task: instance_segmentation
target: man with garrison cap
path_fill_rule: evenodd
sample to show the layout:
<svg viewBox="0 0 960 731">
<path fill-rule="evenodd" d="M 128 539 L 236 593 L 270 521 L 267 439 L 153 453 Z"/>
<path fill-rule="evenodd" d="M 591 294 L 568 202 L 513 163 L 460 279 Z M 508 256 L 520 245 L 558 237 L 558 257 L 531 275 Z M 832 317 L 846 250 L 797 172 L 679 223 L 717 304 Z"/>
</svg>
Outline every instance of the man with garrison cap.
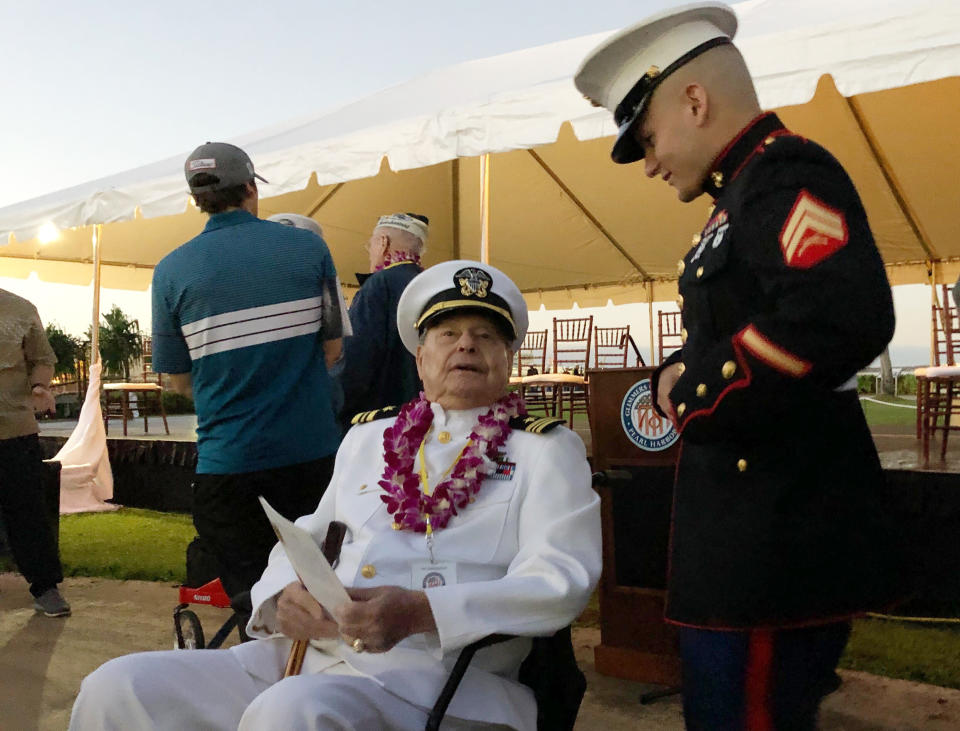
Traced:
<svg viewBox="0 0 960 731">
<path fill-rule="evenodd" d="M 343 521 L 348 529 L 335 571 L 352 599 L 343 605 L 322 607 L 302 586 L 281 544 L 274 547 L 268 568 L 252 591 L 254 612 L 247 631 L 260 639 L 225 650 L 145 652 L 112 660 L 84 680 L 70 720 L 73 731 L 128 728 L 211 729 L 362 729 L 421 731 L 461 648 L 493 633 L 521 635 L 477 652 L 447 711 L 443 728 L 506 728 L 535 731 L 538 711 L 532 691 L 516 679 L 533 637 L 552 635 L 579 616 L 598 580 L 601 567 L 599 500 L 592 488 L 583 442 L 557 419 L 528 417 L 520 397 L 507 391 L 511 362 L 527 331 L 527 306 L 514 283 L 494 267 L 472 261 L 451 261 L 429 268 L 408 284 L 397 309 L 398 336 L 415 359 L 425 389 L 408 403 L 364 414 L 346 435 L 338 451 L 334 476 L 316 511 L 296 522 L 320 542 L 331 520 Z M 309 642 L 300 674 L 283 678 L 293 639 Z M 558 693 L 548 701 L 553 707 L 572 701 Z"/>
<path fill-rule="evenodd" d="M 884 476 L 856 394 L 856 373 L 883 351 L 895 328 L 891 291 L 858 194 L 841 165 L 821 146 L 787 130 L 775 114 L 761 112 L 752 80 L 733 39 L 738 21 L 729 6 L 711 1 L 668 10 L 610 37 L 583 60 L 574 82 L 589 100 L 610 110 L 619 129 L 611 156 L 616 163 L 642 162 L 647 177 L 660 177 L 686 203 L 706 194 L 713 201 L 678 268 L 684 347 L 661 365 L 653 380 L 659 411 L 674 421 L 684 442 L 676 477 L 665 619 L 680 626 L 685 720 L 690 729 L 780 728 L 814 729 L 819 705 L 847 639 L 852 615 L 887 604 L 897 594 L 896 547 L 891 512 L 881 496 Z"/>
<path fill-rule="evenodd" d="M 408 212 L 380 216 L 366 247 L 369 256 L 370 274 L 357 274 L 361 286 L 350 307 L 350 318 L 354 328 L 353 335 L 344 339 L 344 357 L 340 379 L 344 402 L 339 415 L 344 429 L 349 428 L 350 421 L 357 413 L 408 401 L 420 391 L 420 384 L 413 357 L 403 346 L 397 330 L 397 306 L 406 285 L 422 271 L 421 262 L 428 236 L 429 218 Z"/>
<path fill-rule="evenodd" d="M 184 162 L 186 180 L 197 206 L 210 216 L 203 232 L 162 259 L 155 269 L 152 286 L 153 368 L 168 375 L 174 389 L 193 396 L 198 420 L 197 435 L 198 458 L 193 498 L 193 517 L 199 538 L 187 549 L 188 584 L 196 586 L 219 575 L 230 597 L 248 590 L 264 570 L 275 536 L 256 498 L 263 494 L 279 512 L 292 519 L 313 510 L 330 478 L 340 435 L 330 397 L 329 366 L 340 356 L 344 319 L 335 268 L 325 242 L 314 230 L 258 219 L 259 195 L 253 163 L 242 149 L 226 143 L 207 143 L 198 147 Z"/>
</svg>

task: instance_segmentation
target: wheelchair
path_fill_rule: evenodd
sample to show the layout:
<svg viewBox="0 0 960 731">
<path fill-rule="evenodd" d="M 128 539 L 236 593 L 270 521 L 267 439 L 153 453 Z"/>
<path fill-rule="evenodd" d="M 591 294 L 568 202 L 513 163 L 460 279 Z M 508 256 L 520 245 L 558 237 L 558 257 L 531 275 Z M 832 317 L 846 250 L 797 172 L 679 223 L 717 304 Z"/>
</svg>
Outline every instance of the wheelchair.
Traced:
<svg viewBox="0 0 960 731">
<path fill-rule="evenodd" d="M 533 637 L 531 650 L 521 665 L 518 680 L 533 691 L 537 706 L 537 731 L 572 731 L 586 687 L 586 678 L 577 664 L 572 643 L 571 627 L 567 626 L 548 637 Z M 241 641 L 249 641 L 244 628 L 252 610 L 248 591 L 230 598 L 218 577 L 196 588 L 179 586 L 179 603 L 174 611 L 174 626 L 177 649 L 218 649 L 236 627 Z M 473 657 L 483 648 L 514 638 L 514 635 L 494 634 L 481 639 L 463 648 L 445 684 L 428 716 L 426 731 L 438 731 L 446 712 Z M 212 606 L 232 610 L 231 615 L 219 629 L 209 643 L 205 643 L 200 618 L 188 608 L 191 604 Z M 332 566 L 336 566 L 347 527 L 338 521 L 332 521 L 321 547 L 322 553 Z M 305 649 L 305 643 L 300 649 L 300 660 Z"/>
<path fill-rule="evenodd" d="M 231 599 L 226 593 L 219 577 L 197 587 L 182 586 L 178 588 L 180 602 L 175 608 L 173 614 L 175 649 L 219 649 L 235 627 L 241 642 L 249 641 L 250 637 L 245 632 L 246 617 L 250 615 L 250 603 L 249 592 L 244 592 Z M 197 613 L 187 607 L 191 605 L 203 605 L 232 610 L 231 614 L 210 640 L 206 642 L 202 625 Z"/>
</svg>

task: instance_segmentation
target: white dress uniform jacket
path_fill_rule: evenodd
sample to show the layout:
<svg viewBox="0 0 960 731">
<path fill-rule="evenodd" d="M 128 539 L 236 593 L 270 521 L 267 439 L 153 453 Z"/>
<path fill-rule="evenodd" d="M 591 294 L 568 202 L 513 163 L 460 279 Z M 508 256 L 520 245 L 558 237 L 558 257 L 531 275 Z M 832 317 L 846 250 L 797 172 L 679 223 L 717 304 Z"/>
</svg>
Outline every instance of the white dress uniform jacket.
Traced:
<svg viewBox="0 0 960 731">
<path fill-rule="evenodd" d="M 474 501 L 434 535 L 434 557 L 438 564 L 456 564 L 456 582 L 426 590 L 438 631 L 409 637 L 386 654 L 356 653 L 342 641 L 314 642 L 306 654 L 303 673 L 340 672 L 369 676 L 391 693 L 422 708 L 431 708 L 462 647 L 491 633 L 546 636 L 572 622 L 584 608 L 602 570 L 599 501 L 593 489 L 582 440 L 563 426 L 542 434 L 513 430 L 502 451 L 505 455 L 499 474 L 485 479 Z M 412 585 L 412 566 L 430 560 L 424 534 L 394 529 L 378 484 L 384 469 L 382 433 L 395 419 L 384 419 L 352 427 L 340 447 L 332 480 L 315 513 L 296 521 L 321 542 L 332 519 L 344 522 L 349 528 L 336 572 L 345 586 L 365 587 L 392 585 L 421 589 Z M 522 638 L 481 650 L 476 656 L 449 709 L 448 716 L 534 730 L 537 710 L 531 691 L 514 680 L 531 642 Z M 253 614 L 247 630 L 251 635 L 273 639 L 240 645 L 232 649 L 249 674 L 273 681 L 281 674 L 292 644 L 287 638 L 273 634 L 277 595 L 298 577 L 278 544 L 261 579 L 252 589 Z M 434 487 L 451 466 L 485 408 L 449 412 L 432 403 L 435 418 L 424 447 L 430 484 Z M 444 444 L 437 437 L 447 431 L 451 438 Z"/>
</svg>

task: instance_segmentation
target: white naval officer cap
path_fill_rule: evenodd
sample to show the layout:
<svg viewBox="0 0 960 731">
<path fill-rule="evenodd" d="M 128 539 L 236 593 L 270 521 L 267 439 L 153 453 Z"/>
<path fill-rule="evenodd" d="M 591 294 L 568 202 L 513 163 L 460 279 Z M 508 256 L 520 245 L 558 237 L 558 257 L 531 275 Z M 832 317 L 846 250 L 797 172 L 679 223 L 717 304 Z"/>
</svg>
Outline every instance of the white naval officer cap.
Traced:
<svg viewBox="0 0 960 731">
<path fill-rule="evenodd" d="M 514 352 L 519 349 L 528 328 L 527 305 L 519 289 L 507 275 L 490 265 L 470 260 L 455 260 L 441 263 L 427 269 L 415 277 L 404 290 L 398 303 L 397 318 L 398 331 L 405 346 L 410 352 L 416 354 L 420 332 L 428 327 L 438 316 L 458 310 L 483 312 L 498 318 L 512 335 L 511 348 Z"/>
<path fill-rule="evenodd" d="M 670 9 L 654 15 L 607 38 L 584 59 L 574 77 L 575 86 L 594 106 L 602 106 L 613 112 L 618 134 L 611 155 L 614 162 L 624 164 L 642 159 L 645 155 L 642 145 L 634 138 L 633 129 L 645 110 L 656 87 L 673 72 L 704 52 L 718 45 L 730 43 L 737 30 L 737 18 L 730 6 L 719 2 L 699 2 Z"/>
</svg>

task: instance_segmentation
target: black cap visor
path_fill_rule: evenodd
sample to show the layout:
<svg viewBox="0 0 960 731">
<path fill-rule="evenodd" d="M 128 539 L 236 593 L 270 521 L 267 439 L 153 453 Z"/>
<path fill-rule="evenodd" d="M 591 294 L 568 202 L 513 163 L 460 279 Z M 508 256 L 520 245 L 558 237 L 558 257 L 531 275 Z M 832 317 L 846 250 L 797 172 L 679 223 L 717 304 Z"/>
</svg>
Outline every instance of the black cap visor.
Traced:
<svg viewBox="0 0 960 731">
<path fill-rule="evenodd" d="M 635 127 L 639 122 L 647 106 L 648 95 L 636 107 L 631 114 L 624 119 L 619 125 L 617 138 L 611 151 L 611 159 L 618 164 L 626 164 L 638 161 L 644 158 L 645 154 L 642 144 L 636 139 Z"/>
</svg>

